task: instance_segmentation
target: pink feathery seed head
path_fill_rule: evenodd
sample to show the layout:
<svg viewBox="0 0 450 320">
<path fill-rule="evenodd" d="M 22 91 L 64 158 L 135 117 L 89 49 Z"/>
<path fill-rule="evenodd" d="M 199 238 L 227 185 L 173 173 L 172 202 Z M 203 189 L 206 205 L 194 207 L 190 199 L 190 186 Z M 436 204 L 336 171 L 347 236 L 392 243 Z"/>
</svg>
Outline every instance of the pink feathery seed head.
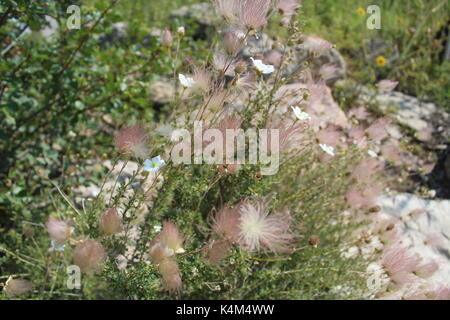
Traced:
<svg viewBox="0 0 450 320">
<path fill-rule="evenodd" d="M 392 91 L 397 87 L 398 83 L 397 81 L 387 80 L 382 80 L 376 84 L 376 87 L 381 91 Z"/>
<path fill-rule="evenodd" d="M 3 290 L 9 297 L 16 297 L 24 294 L 30 291 L 33 287 L 34 286 L 32 282 L 28 280 L 22 279 L 13 279 L 10 277 L 6 282 L 6 283 Z"/>
<path fill-rule="evenodd" d="M 245 202 L 240 206 L 240 228 L 239 245 L 244 249 L 250 252 L 265 250 L 267 249 L 274 252 L 289 252 L 292 243 L 295 237 L 290 231 L 291 218 L 289 214 L 269 214 L 267 203 L 261 200 L 257 200 L 252 204 Z"/>
<path fill-rule="evenodd" d="M 374 141 L 378 142 L 388 137 L 389 135 L 388 130 L 387 132 L 387 127 L 391 122 L 391 121 L 388 117 L 384 117 L 378 119 L 371 125 L 367 128 L 366 132 L 370 139 Z"/>
<path fill-rule="evenodd" d="M 231 244 L 227 241 L 221 240 L 214 240 L 208 244 L 205 249 L 206 251 L 206 258 L 211 264 L 216 265 L 220 265 L 223 259 L 226 258 L 231 248 Z"/>
<path fill-rule="evenodd" d="M 218 14 L 222 16 L 228 23 L 237 23 L 238 19 L 239 9 L 240 0 L 214 0 L 214 6 Z"/>
<path fill-rule="evenodd" d="M 307 102 L 312 106 L 317 103 L 321 102 L 326 90 L 326 85 L 324 80 L 322 79 L 316 82 L 312 77 L 313 76 L 309 73 L 308 72 L 308 77 L 306 85 L 307 89 Z"/>
<path fill-rule="evenodd" d="M 309 47 L 312 52 L 319 56 L 323 55 L 329 51 L 333 48 L 333 44 L 330 42 L 326 40 L 320 38 L 316 36 L 303 36 L 301 37 L 304 43 L 307 43 L 307 47 Z"/>
<path fill-rule="evenodd" d="M 383 168 L 383 163 L 378 160 L 374 158 L 370 158 L 372 159 L 367 159 L 362 161 L 355 165 L 355 166 L 352 171 L 352 176 L 358 183 L 365 184 L 369 184 L 375 175 Z"/>
<path fill-rule="evenodd" d="M 334 147 L 342 143 L 341 139 L 344 137 L 343 132 L 336 126 L 332 125 L 328 125 L 327 127 L 319 131 L 317 135 L 317 139 L 322 143 Z"/>
<path fill-rule="evenodd" d="M 435 261 L 431 261 L 431 262 L 419 264 L 414 271 L 414 274 L 421 278 L 426 279 L 430 277 L 439 269 L 439 266 Z"/>
<path fill-rule="evenodd" d="M 158 267 L 163 279 L 163 283 L 165 291 L 173 292 L 180 291 L 182 287 L 182 282 L 180 272 L 178 265 L 176 261 L 173 257 L 165 259 L 159 263 Z"/>
<path fill-rule="evenodd" d="M 174 255 L 174 250 L 170 249 L 165 245 L 159 242 L 159 238 L 155 238 L 150 245 L 150 249 L 149 254 L 151 260 L 155 263 L 160 263 L 164 260 Z"/>
<path fill-rule="evenodd" d="M 146 158 L 148 153 L 147 140 L 147 134 L 143 127 L 135 125 L 122 129 L 115 135 L 114 140 L 115 145 L 118 150 L 125 155 L 134 156 L 138 158 Z"/>
<path fill-rule="evenodd" d="M 360 106 L 352 108 L 349 112 L 349 117 L 353 117 L 357 119 L 358 120 L 367 120 L 370 116 L 370 114 L 365 106 Z"/>
<path fill-rule="evenodd" d="M 417 269 L 418 264 L 421 262 L 421 258 L 416 255 L 409 254 L 406 248 L 401 247 L 397 246 L 388 246 L 383 252 L 381 258 L 381 263 L 389 276 L 393 282 L 400 285 L 403 284 L 416 281 L 417 277 L 412 272 Z"/>
<path fill-rule="evenodd" d="M 70 238 L 72 231 L 72 227 L 68 224 L 52 216 L 50 216 L 47 221 L 46 226 L 48 232 L 51 238 L 59 243 L 62 243 L 66 241 Z"/>
<path fill-rule="evenodd" d="M 328 64 L 325 64 L 320 68 L 319 73 L 320 76 L 323 80 L 328 81 L 331 79 L 335 78 L 339 69 L 337 66 L 331 63 L 326 63 Z"/>
<path fill-rule="evenodd" d="M 203 92 L 207 92 L 210 90 L 211 82 L 211 73 L 206 70 L 202 68 L 196 67 L 193 69 L 193 73 L 192 77 L 195 83 L 194 87 L 197 88 Z"/>
<path fill-rule="evenodd" d="M 237 92 L 240 94 L 246 94 L 248 95 L 256 88 L 257 82 L 255 73 L 251 72 L 248 72 L 238 77 L 235 83 L 235 87 Z"/>
<path fill-rule="evenodd" d="M 300 1 L 298 0 L 280 0 L 278 3 L 278 7 L 280 14 L 286 16 L 290 16 L 295 15 L 297 11 L 296 10 L 301 7 Z"/>
<path fill-rule="evenodd" d="M 219 51 L 216 51 L 213 56 L 213 64 L 214 68 L 222 74 L 224 74 L 230 76 L 234 76 L 235 62 L 232 58 L 229 58 L 229 56 L 223 52 Z"/>
<path fill-rule="evenodd" d="M 205 99 L 207 104 L 208 104 L 208 110 L 214 113 L 221 109 L 223 106 L 227 101 L 227 95 L 225 91 L 220 90 L 216 90 L 210 94 L 210 96 Z"/>
<path fill-rule="evenodd" d="M 73 254 L 74 258 L 74 264 L 80 267 L 81 271 L 85 273 L 89 273 L 96 272 L 100 271 L 101 265 L 106 259 L 106 253 L 104 248 L 99 242 L 94 240 L 88 239 L 78 244 L 75 249 Z"/>
<path fill-rule="evenodd" d="M 224 33 L 222 40 L 222 44 L 225 51 L 228 55 L 234 57 L 242 48 L 244 44 L 242 39 L 233 31 L 232 30 Z"/>
<path fill-rule="evenodd" d="M 294 123 L 290 123 L 284 120 L 277 122 L 273 122 L 269 124 L 269 128 L 268 134 L 270 146 L 272 141 L 271 129 L 278 129 L 279 149 L 280 152 L 287 152 L 293 149 L 297 149 L 303 146 L 304 144 L 302 140 L 306 139 L 305 132 L 306 134 L 306 125 L 300 122 Z"/>
<path fill-rule="evenodd" d="M 239 23 L 245 27 L 250 30 L 255 30 L 266 25 L 268 21 L 268 17 L 269 11 L 273 6 L 273 0 L 239 0 Z"/>
<path fill-rule="evenodd" d="M 271 50 L 264 53 L 263 63 L 271 65 L 278 67 L 281 65 L 283 54 L 277 50 Z"/>
<path fill-rule="evenodd" d="M 102 214 L 100 218 L 100 228 L 103 234 L 108 235 L 116 234 L 117 233 L 121 231 L 122 225 L 122 218 L 117 209 L 115 208 L 111 208 L 102 213 Z"/>
<path fill-rule="evenodd" d="M 352 189 L 348 191 L 345 196 L 346 202 L 351 208 L 356 209 L 363 207 L 367 209 L 372 207 L 376 205 L 377 198 L 378 198 L 382 190 L 382 186 L 378 184 L 374 184 L 361 190 L 359 189 Z"/>
<path fill-rule="evenodd" d="M 163 46 L 167 47 L 171 47 L 173 41 L 173 37 L 172 33 L 169 29 L 165 28 L 163 32 L 161 38 L 161 42 Z"/>
<path fill-rule="evenodd" d="M 246 70 L 247 72 L 248 64 L 245 60 L 241 59 L 243 60 L 239 60 L 235 65 L 235 73 L 239 74 L 243 74 Z M 256 78 L 254 75 L 255 80 L 256 82 Z M 247 73 L 245 74 L 250 74 L 248 73 Z"/>
<path fill-rule="evenodd" d="M 183 245 L 184 239 L 183 235 L 179 231 L 178 227 L 170 221 L 165 221 L 163 224 L 163 229 L 158 235 L 159 241 L 170 249 L 175 253 L 184 253 Z"/>
<path fill-rule="evenodd" d="M 212 223 L 211 227 L 214 233 L 218 234 L 222 239 L 234 244 L 238 240 L 240 231 L 239 225 L 240 213 L 239 209 L 239 205 L 235 206 L 231 206 L 225 205 L 212 217 Z"/>
</svg>

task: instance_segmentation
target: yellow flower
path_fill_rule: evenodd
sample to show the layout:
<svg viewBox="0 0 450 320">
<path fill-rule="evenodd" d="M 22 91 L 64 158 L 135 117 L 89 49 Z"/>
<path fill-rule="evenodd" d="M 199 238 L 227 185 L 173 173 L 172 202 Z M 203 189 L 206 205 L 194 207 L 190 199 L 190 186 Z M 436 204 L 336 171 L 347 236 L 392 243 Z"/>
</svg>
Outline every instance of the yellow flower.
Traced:
<svg viewBox="0 0 450 320">
<path fill-rule="evenodd" d="M 357 9 L 357 11 L 360 16 L 364 16 L 366 14 L 365 9 L 360 7 L 360 8 Z"/>
<path fill-rule="evenodd" d="M 375 60 L 376 64 L 380 67 L 382 67 L 386 66 L 387 62 L 386 58 L 382 56 L 378 56 Z"/>
</svg>

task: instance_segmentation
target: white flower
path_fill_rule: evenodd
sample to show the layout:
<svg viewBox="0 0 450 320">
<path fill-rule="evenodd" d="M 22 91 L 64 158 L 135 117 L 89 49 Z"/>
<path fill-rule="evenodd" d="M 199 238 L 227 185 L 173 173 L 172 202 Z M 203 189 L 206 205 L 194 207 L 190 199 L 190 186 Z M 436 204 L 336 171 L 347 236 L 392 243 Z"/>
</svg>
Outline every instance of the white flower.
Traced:
<svg viewBox="0 0 450 320">
<path fill-rule="evenodd" d="M 191 87 L 195 84 L 195 80 L 194 82 L 193 78 L 189 78 L 183 75 L 184 74 L 179 74 L 179 80 L 182 86 L 186 88 Z"/>
<path fill-rule="evenodd" d="M 367 152 L 370 157 L 376 158 L 378 157 L 377 153 L 372 150 L 368 150 L 368 152 Z"/>
<path fill-rule="evenodd" d="M 51 247 L 53 251 L 64 251 L 65 247 L 65 245 L 63 244 L 59 245 L 57 241 L 55 240 L 51 240 Z"/>
<path fill-rule="evenodd" d="M 165 161 L 160 158 L 162 157 L 158 156 L 156 157 L 155 157 L 150 160 L 149 159 L 145 160 L 143 170 L 146 171 L 151 172 L 155 172 L 159 171 L 160 168 L 165 165 Z"/>
<path fill-rule="evenodd" d="M 252 58 L 250 58 L 258 71 L 259 72 L 263 74 L 269 74 L 274 72 L 274 66 L 270 65 L 267 65 L 262 62 L 262 60 L 256 60 L 251 57 Z"/>
<path fill-rule="evenodd" d="M 332 156 L 335 156 L 334 149 L 334 148 L 325 144 L 319 144 L 320 148 L 321 147 L 323 151 Z"/>
<path fill-rule="evenodd" d="M 303 121 L 312 119 L 311 118 L 311 116 L 307 113 L 302 111 L 300 107 L 296 106 L 291 106 L 292 109 L 297 119 Z"/>
<path fill-rule="evenodd" d="M 242 40 L 246 37 L 245 33 L 241 31 L 238 31 L 234 34 L 236 35 L 238 39 Z"/>
<path fill-rule="evenodd" d="M 184 26 L 180 26 L 182 27 L 178 27 L 177 31 L 180 36 L 184 36 L 185 34 L 185 30 Z"/>
</svg>

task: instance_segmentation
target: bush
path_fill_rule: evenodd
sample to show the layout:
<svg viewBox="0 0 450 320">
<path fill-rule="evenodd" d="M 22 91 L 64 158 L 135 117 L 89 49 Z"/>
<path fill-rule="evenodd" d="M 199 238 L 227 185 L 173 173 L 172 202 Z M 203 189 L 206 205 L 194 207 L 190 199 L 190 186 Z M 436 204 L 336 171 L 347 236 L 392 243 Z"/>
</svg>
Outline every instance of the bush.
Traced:
<svg viewBox="0 0 450 320">
<path fill-rule="evenodd" d="M 359 116 L 358 131 L 350 122 L 343 124 L 337 108 L 322 106 L 331 95 L 324 78 L 307 67 L 332 47 L 327 41 L 319 40 L 300 70 L 288 77 L 285 72 L 294 54 L 293 46 L 303 43 L 301 17 L 288 10 L 279 12 L 270 0 L 261 1 L 239 13 L 220 11 L 220 0 L 216 2 L 219 12 L 230 14 L 211 44 L 193 40 L 189 26 L 184 30 L 175 26 L 162 32 L 162 37 L 147 37 L 146 46 L 139 45 L 150 30 L 139 30 L 139 21 L 131 21 L 127 28 L 131 36 L 102 50 L 99 41 L 121 17 L 113 10 L 116 2 L 99 1 L 82 12 L 83 29 L 76 31 L 61 27 L 53 41 L 28 38 L 7 52 L 0 67 L 8 73 L 2 81 L 1 111 L 5 116 L 2 123 L 2 146 L 7 162 L 2 165 L 2 202 L 1 272 L 7 280 L 2 293 L 4 298 L 27 297 L 42 299 L 155 299 L 172 298 L 195 299 L 328 299 L 370 298 L 390 293 L 396 281 L 373 287 L 366 280 L 372 275 L 366 268 L 382 251 L 364 235 L 367 225 L 378 218 L 375 200 L 382 189 L 381 170 L 384 164 L 369 148 L 383 139 L 388 119 Z M 42 14 L 53 16 L 64 27 L 66 3 L 31 1 L 22 4 L 11 1 L 2 6 L 6 39 L 18 37 L 17 22 L 38 29 L 45 24 Z M 271 64 L 259 57 L 243 58 L 241 49 L 269 23 L 281 23 L 287 36 L 279 41 L 279 51 L 273 53 Z M 147 88 L 152 82 L 162 78 L 171 89 L 170 103 L 160 105 L 149 103 Z M 218 151 L 236 140 L 226 135 L 228 129 L 248 133 L 240 147 L 225 156 Z M 215 157 L 220 163 L 180 163 L 176 157 L 181 146 L 185 156 L 192 160 L 198 152 Z M 100 186 L 92 197 L 80 196 L 80 187 L 89 185 Z M 372 232 L 381 238 L 392 230 L 381 222 Z M 266 156 L 253 163 L 249 160 L 258 153 L 251 149 L 255 141 Z M 357 255 L 350 253 L 355 246 L 371 246 L 369 254 Z M 197 120 L 202 122 L 201 135 L 214 134 L 197 144 Z M 265 172 L 267 164 L 275 164 L 275 172 Z M 242 154 L 241 163 L 226 162 Z M 82 272 L 80 289 L 76 284 L 78 271 Z M 259 133 L 259 139 L 252 140 L 251 131 Z"/>
</svg>

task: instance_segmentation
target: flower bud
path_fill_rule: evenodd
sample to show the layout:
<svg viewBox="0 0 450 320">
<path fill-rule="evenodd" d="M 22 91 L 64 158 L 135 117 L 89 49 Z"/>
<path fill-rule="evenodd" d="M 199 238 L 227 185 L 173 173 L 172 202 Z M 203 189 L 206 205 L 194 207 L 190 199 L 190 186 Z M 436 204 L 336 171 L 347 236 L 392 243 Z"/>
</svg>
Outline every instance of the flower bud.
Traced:
<svg viewBox="0 0 450 320">
<path fill-rule="evenodd" d="M 182 26 L 177 29 L 178 35 L 182 37 L 183 36 L 185 35 L 185 28 Z"/>
<path fill-rule="evenodd" d="M 122 218 L 116 208 L 111 208 L 102 213 L 102 214 L 100 218 L 100 228 L 103 234 L 108 235 L 112 235 L 117 233 L 121 230 L 122 226 Z"/>
<path fill-rule="evenodd" d="M 74 264 L 80 267 L 81 271 L 85 273 L 92 273 L 94 270 L 94 273 L 100 271 L 101 264 L 103 263 L 106 257 L 105 251 L 103 247 L 99 242 L 89 239 L 84 241 L 77 245 L 74 251 Z"/>
<path fill-rule="evenodd" d="M 171 47 L 173 39 L 173 38 L 172 34 L 170 30 L 166 28 L 163 32 L 162 35 L 161 41 L 163 46 L 167 47 Z"/>
<path fill-rule="evenodd" d="M 309 240 L 309 244 L 312 246 L 317 247 L 320 243 L 320 237 L 316 235 L 312 235 Z"/>
</svg>

